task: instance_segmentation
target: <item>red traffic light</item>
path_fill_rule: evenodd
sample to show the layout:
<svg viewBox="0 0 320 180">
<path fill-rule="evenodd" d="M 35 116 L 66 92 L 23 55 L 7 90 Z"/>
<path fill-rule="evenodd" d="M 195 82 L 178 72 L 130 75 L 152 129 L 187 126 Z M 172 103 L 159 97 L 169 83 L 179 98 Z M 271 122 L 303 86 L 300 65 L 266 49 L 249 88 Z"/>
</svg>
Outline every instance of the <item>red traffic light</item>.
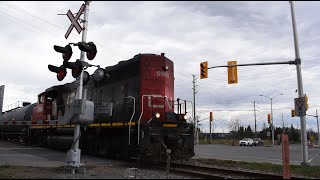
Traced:
<svg viewBox="0 0 320 180">
<path fill-rule="evenodd" d="M 48 65 L 48 69 L 52 72 L 58 73 L 57 74 L 57 79 L 60 81 L 62 81 L 65 77 L 67 73 L 66 68 L 62 65 L 59 67 L 51 65 Z"/>
<path fill-rule="evenodd" d="M 73 52 L 72 53 L 72 49 L 70 45 L 66 45 L 65 47 L 61 47 L 56 45 L 54 45 L 54 50 L 57 52 L 62 53 L 62 54 L 64 61 L 68 61 L 71 57 Z"/>
<path fill-rule="evenodd" d="M 88 60 L 93 60 L 95 57 L 97 53 L 97 49 L 95 44 L 92 42 L 84 43 L 86 42 L 80 42 L 79 41 L 78 46 L 81 51 L 87 52 L 86 53 Z"/>
</svg>

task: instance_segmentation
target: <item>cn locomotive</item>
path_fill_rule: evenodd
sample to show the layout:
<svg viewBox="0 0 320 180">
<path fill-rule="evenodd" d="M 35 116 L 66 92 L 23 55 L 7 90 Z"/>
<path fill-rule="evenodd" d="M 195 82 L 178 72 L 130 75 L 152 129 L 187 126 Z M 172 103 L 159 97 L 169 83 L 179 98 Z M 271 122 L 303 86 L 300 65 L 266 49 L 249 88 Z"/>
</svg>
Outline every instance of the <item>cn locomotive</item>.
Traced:
<svg viewBox="0 0 320 180">
<path fill-rule="evenodd" d="M 161 52 L 161 55 L 151 54 L 138 54 L 129 60 L 121 61 L 113 66 L 107 66 L 102 70 L 109 76 L 105 76 L 98 81 L 91 78 L 83 87 L 84 97 L 89 100 L 94 102 L 94 118 L 92 123 L 85 125 L 81 125 L 81 133 L 79 147 L 84 153 L 127 160 L 136 159 L 154 163 L 166 161 L 169 155 L 171 160 L 188 160 L 194 156 L 194 125 L 187 121 L 186 104 L 174 100 L 174 63 Z M 0 134 L 2 139 L 23 141 L 29 144 L 35 144 L 69 150 L 74 140 L 73 134 L 75 125 L 71 122 L 65 125 L 49 123 L 57 120 L 59 116 L 64 115 L 66 108 L 75 98 L 77 90 L 78 80 L 70 83 L 50 87 L 38 95 L 38 102 L 31 104 L 26 104 L 22 107 L 8 111 L 2 113 Z M 178 108 L 175 113 L 175 104 Z"/>
</svg>

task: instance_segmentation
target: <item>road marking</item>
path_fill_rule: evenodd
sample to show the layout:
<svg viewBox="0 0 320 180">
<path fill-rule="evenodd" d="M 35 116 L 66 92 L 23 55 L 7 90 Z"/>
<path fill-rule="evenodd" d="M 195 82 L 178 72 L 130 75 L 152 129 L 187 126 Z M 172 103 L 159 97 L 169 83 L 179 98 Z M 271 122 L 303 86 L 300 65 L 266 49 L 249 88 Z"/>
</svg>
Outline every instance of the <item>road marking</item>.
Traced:
<svg viewBox="0 0 320 180">
<path fill-rule="evenodd" d="M 317 154 L 308 161 L 310 163 L 315 157 L 319 155 L 320 152 L 317 153 Z"/>
</svg>

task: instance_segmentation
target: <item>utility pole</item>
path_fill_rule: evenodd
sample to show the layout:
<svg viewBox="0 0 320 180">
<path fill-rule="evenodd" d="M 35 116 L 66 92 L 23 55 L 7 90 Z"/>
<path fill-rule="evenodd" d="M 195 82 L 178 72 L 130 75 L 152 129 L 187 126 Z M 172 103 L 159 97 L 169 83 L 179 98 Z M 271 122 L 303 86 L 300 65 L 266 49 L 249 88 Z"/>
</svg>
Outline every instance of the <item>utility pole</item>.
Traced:
<svg viewBox="0 0 320 180">
<path fill-rule="evenodd" d="M 289 1 L 291 7 L 292 23 L 294 39 L 295 51 L 295 57 L 297 62 L 296 64 L 297 76 L 297 80 L 299 97 L 304 97 L 305 95 L 303 91 L 303 86 L 301 68 L 301 62 L 299 50 L 298 40 L 296 26 L 295 18 L 294 5 L 292 1 Z M 301 116 L 300 117 L 301 129 L 301 133 L 302 153 L 302 157 L 303 161 L 302 161 L 301 165 L 310 165 L 310 163 L 308 161 L 307 140 L 306 125 L 306 119 L 305 115 Z"/>
<path fill-rule="evenodd" d="M 319 127 L 318 117 L 317 108 L 316 110 L 317 123 L 318 137 L 318 141 L 317 145 L 320 145 L 320 140 Z"/>
<path fill-rule="evenodd" d="M 196 84 L 195 86 L 196 80 L 195 75 L 191 75 L 193 76 L 193 82 L 192 80 L 193 84 L 193 89 L 192 87 L 193 91 L 193 107 L 194 117 L 193 115 L 194 119 L 194 140 L 196 140 L 197 134 L 197 129 L 198 127 L 196 121 L 196 117 L 195 102 L 196 86 Z M 193 142 L 195 142 L 195 144 L 198 143 L 198 140 Z"/>
<path fill-rule="evenodd" d="M 255 137 L 257 138 L 256 124 L 256 115 L 255 104 L 255 100 L 254 103 L 254 111 L 255 125 Z"/>
<path fill-rule="evenodd" d="M 197 116 L 197 121 L 196 125 L 197 123 L 196 136 L 196 142 L 198 145 L 199 141 L 199 132 L 200 128 L 199 130 L 198 125 L 199 116 Z"/>
</svg>

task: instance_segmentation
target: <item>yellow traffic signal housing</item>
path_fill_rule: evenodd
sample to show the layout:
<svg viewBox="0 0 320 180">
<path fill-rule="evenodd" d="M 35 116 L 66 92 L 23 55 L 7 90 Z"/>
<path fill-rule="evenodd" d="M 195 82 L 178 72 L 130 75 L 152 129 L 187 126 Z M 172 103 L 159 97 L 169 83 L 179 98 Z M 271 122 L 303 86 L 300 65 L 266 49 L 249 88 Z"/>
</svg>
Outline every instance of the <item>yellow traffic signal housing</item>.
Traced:
<svg viewBox="0 0 320 180">
<path fill-rule="evenodd" d="M 208 63 L 206 60 L 205 62 L 201 62 L 200 65 L 200 79 L 203 79 L 208 77 Z"/>
<path fill-rule="evenodd" d="M 228 84 L 233 84 L 238 83 L 237 72 L 237 66 L 232 66 L 234 67 L 227 67 L 228 69 Z M 228 65 L 227 63 L 228 66 L 232 65 L 236 65 L 237 63 L 237 61 L 228 61 Z"/>
<path fill-rule="evenodd" d="M 305 106 L 306 111 L 307 111 L 309 106 L 308 105 L 308 97 L 305 93 L 305 104 L 304 102 Z"/>
<path fill-rule="evenodd" d="M 214 113 L 210 112 L 210 121 L 214 120 L 213 119 L 213 114 Z"/>
<path fill-rule="evenodd" d="M 270 118 L 271 120 L 270 114 L 268 114 L 268 124 L 270 124 Z"/>
<path fill-rule="evenodd" d="M 291 116 L 294 117 L 295 117 L 295 110 L 291 110 Z"/>
</svg>

